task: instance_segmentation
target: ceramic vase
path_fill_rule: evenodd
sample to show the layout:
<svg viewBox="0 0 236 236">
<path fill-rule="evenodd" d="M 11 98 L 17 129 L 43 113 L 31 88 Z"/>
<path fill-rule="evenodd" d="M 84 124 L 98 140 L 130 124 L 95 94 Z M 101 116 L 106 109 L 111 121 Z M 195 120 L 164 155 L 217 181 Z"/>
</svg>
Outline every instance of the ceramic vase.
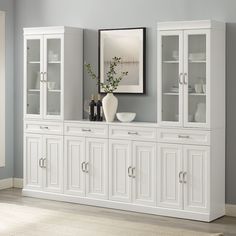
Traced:
<svg viewBox="0 0 236 236">
<path fill-rule="evenodd" d="M 109 93 L 103 98 L 102 102 L 104 114 L 105 118 L 107 122 L 113 122 L 115 117 L 115 115 L 117 111 L 118 104 L 118 100 L 114 95 L 113 93 Z"/>
<path fill-rule="evenodd" d="M 206 104 L 204 103 L 200 103 L 197 105 L 197 109 L 195 115 L 195 121 L 198 122 L 202 123 L 206 122 Z"/>
</svg>

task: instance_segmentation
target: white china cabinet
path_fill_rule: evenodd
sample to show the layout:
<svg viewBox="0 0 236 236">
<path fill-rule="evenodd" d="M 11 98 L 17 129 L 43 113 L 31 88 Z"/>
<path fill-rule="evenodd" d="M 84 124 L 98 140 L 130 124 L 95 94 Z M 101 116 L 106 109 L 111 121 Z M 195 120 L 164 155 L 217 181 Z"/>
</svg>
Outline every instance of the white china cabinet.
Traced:
<svg viewBox="0 0 236 236">
<path fill-rule="evenodd" d="M 224 43 L 225 37 L 225 27 L 223 23 L 212 21 L 196 21 L 194 22 L 170 22 L 158 24 L 158 123 L 164 126 L 194 127 L 203 128 L 223 128 L 225 109 L 224 105 L 225 87 L 225 47 Z"/>
<path fill-rule="evenodd" d="M 158 127 L 157 141 L 158 151 L 157 157 L 158 161 L 158 192 L 157 205 L 164 208 L 181 210 L 186 214 L 191 212 L 209 214 L 211 219 L 224 215 L 225 193 L 225 75 L 225 24 L 220 22 L 205 20 L 207 21 L 177 22 L 158 23 Z"/>
<path fill-rule="evenodd" d="M 24 109 L 25 119 L 63 120 L 64 119 L 81 119 L 82 109 L 82 87 L 83 65 L 83 36 L 81 29 L 65 27 L 48 27 L 44 28 L 24 28 L 24 85 Z"/>
<path fill-rule="evenodd" d="M 225 215 L 225 24 L 213 21 L 195 21 L 191 22 L 170 22 L 158 24 L 158 123 L 134 122 L 129 123 L 113 122 L 95 122 L 70 120 L 76 117 L 78 106 L 82 114 L 82 108 L 79 104 L 81 100 L 76 100 L 76 96 L 82 96 L 79 92 L 81 83 L 79 74 L 74 74 L 73 69 L 81 68 L 82 58 L 77 60 L 78 55 L 81 41 L 76 36 L 76 42 L 72 39 L 74 30 L 70 30 L 69 36 L 54 31 L 32 30 L 25 30 L 25 90 L 24 187 L 23 192 L 25 196 L 37 197 L 146 213 L 204 221 L 210 221 Z M 65 43 L 67 36 L 71 39 L 74 43 Z"/>
</svg>

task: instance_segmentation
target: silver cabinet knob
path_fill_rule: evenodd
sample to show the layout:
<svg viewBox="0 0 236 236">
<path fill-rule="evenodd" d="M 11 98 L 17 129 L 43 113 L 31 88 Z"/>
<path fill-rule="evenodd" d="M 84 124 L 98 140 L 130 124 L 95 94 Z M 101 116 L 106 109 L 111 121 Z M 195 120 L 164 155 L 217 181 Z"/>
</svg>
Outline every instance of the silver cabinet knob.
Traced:
<svg viewBox="0 0 236 236">
<path fill-rule="evenodd" d="M 128 168 L 128 175 L 131 179 L 132 177 L 132 167 L 130 165 Z"/>
</svg>

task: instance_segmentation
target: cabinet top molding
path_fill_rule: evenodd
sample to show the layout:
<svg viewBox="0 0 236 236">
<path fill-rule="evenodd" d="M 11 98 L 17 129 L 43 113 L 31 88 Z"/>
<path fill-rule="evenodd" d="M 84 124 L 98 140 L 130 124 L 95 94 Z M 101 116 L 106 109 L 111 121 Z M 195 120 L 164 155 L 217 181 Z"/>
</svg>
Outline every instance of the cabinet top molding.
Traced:
<svg viewBox="0 0 236 236">
<path fill-rule="evenodd" d="M 64 26 L 55 26 L 53 27 L 39 27 L 25 28 L 23 29 L 24 35 L 47 34 L 62 34 L 75 33 L 83 30 L 80 28 Z"/>
<path fill-rule="evenodd" d="M 213 20 L 201 20 L 197 21 L 180 21 L 162 22 L 158 23 L 157 26 L 159 31 L 162 30 L 175 30 L 182 29 L 180 30 L 189 29 L 216 29 L 225 30 L 225 24 L 226 23 Z"/>
</svg>

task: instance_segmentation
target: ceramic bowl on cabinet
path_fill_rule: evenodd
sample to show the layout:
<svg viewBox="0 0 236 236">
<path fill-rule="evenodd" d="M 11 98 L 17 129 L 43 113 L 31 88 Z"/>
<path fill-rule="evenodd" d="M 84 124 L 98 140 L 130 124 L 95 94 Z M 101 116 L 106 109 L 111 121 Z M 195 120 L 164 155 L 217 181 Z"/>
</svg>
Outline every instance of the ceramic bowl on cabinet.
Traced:
<svg viewBox="0 0 236 236">
<path fill-rule="evenodd" d="M 124 112 L 120 112 L 122 113 L 116 113 L 117 119 L 122 122 L 130 122 L 134 120 L 136 116 L 136 113 Z"/>
</svg>

